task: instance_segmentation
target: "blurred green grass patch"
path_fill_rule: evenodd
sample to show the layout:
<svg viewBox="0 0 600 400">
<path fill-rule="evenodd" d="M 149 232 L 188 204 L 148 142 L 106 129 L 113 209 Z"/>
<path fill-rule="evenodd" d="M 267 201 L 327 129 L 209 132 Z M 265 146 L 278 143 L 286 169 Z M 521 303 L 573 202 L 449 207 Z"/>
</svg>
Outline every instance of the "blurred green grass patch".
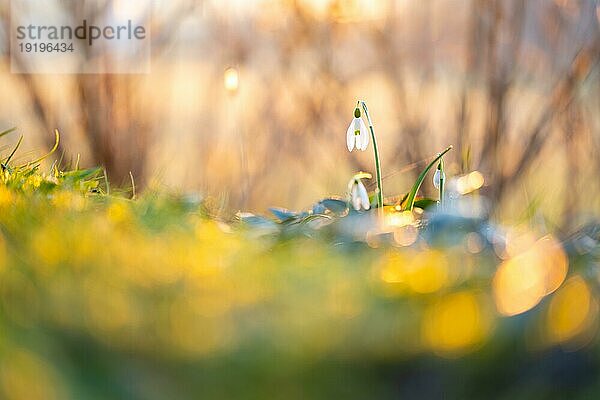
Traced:
<svg viewBox="0 0 600 400">
<path fill-rule="evenodd" d="M 484 397 L 497 392 L 513 395 L 577 393 L 570 381 L 582 382 L 593 393 L 599 385 L 589 374 L 600 369 L 597 354 L 599 229 L 593 224 L 561 242 L 550 235 L 543 238 L 531 229 L 527 240 L 494 242 L 489 221 L 449 222 L 456 240 L 436 242 L 435 218 L 447 217 L 426 212 L 418 224 L 391 206 L 384 208 L 387 229 L 362 235 L 346 234 L 347 227 L 364 224 L 374 212 L 331 214 L 327 225 L 289 223 L 297 216 L 275 211 L 279 221 L 258 217 L 261 224 L 268 220 L 276 229 L 256 235 L 261 228 L 232 217 L 222 216 L 206 202 L 149 189 L 132 200 L 128 191 L 108 191 L 102 169 L 63 169 L 55 164 L 47 174 L 35 163 L 22 166 L 4 165 L 0 187 L 0 392 L 5 399 L 84 399 L 235 398 L 426 397 Z M 337 199 L 325 200 L 322 212 L 339 206 Z M 406 238 L 405 226 L 413 226 L 412 237 Z"/>
</svg>

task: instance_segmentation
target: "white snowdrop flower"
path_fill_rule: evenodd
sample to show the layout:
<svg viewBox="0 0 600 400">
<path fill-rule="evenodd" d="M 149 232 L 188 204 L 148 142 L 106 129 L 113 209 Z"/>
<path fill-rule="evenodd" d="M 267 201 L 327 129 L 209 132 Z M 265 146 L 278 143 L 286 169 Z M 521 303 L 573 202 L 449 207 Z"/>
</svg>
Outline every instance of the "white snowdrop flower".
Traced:
<svg viewBox="0 0 600 400">
<path fill-rule="evenodd" d="M 433 184 L 436 189 L 439 189 L 440 187 L 440 183 L 441 179 L 444 179 L 445 181 L 445 173 L 440 171 L 440 169 L 438 168 L 435 173 L 433 179 Z"/>
<path fill-rule="evenodd" d="M 369 134 L 368 130 L 361 117 L 361 110 L 357 107 L 354 112 L 354 117 L 349 126 L 347 130 L 347 147 L 350 152 L 355 148 L 360 150 L 365 151 L 369 143 Z"/>
<path fill-rule="evenodd" d="M 350 192 L 351 196 L 351 201 L 353 208 L 357 211 L 370 209 L 370 203 L 368 194 L 366 189 L 364 185 L 360 179 L 354 179 L 353 183 L 352 183 Z"/>
</svg>

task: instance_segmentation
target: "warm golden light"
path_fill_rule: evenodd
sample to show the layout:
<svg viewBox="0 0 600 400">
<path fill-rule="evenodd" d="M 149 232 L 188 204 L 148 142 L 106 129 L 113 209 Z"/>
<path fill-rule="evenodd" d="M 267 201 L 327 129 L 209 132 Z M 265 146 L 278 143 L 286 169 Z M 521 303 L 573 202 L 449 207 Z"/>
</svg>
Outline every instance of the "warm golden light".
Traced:
<svg viewBox="0 0 600 400">
<path fill-rule="evenodd" d="M 515 315 L 528 311 L 539 303 L 543 297 L 557 289 L 565 279 L 568 268 L 568 261 L 562 246 L 550 235 L 539 240 L 528 250 L 501 263 L 497 270 L 492 283 L 494 296 L 498 311 L 505 315 Z"/>
<path fill-rule="evenodd" d="M 383 282 L 392 284 L 404 282 L 406 273 L 403 268 L 406 262 L 406 258 L 402 257 L 400 253 L 394 251 L 389 253 L 386 258 L 386 260 L 380 271 L 380 278 Z"/>
<path fill-rule="evenodd" d="M 448 263 L 445 255 L 441 252 L 430 250 L 415 252 L 410 251 L 406 252 L 394 251 L 389 253 L 384 260 L 384 262 L 379 271 L 379 276 L 382 281 L 389 284 L 401 284 L 400 288 L 405 288 L 415 293 L 426 294 L 438 291 L 448 283 L 449 279 Z"/>
<path fill-rule="evenodd" d="M 472 192 L 479 189 L 483 186 L 484 182 L 484 178 L 482 174 L 478 171 L 473 171 L 470 173 L 462 176 L 457 179 L 456 184 L 456 189 L 460 194 L 464 195 Z"/>
<path fill-rule="evenodd" d="M 312 0 L 303 0 L 304 4 L 309 5 L 320 17 L 329 16 L 336 22 L 341 23 L 353 23 L 370 20 L 384 18 L 388 10 L 385 2 L 370 0 L 356 0 L 334 1 Z"/>
<path fill-rule="evenodd" d="M 431 293 L 439 290 L 448 282 L 448 266 L 447 261 L 443 253 L 431 250 L 420 252 L 416 254 L 407 268 L 407 283 L 411 290 L 417 293 Z"/>
<path fill-rule="evenodd" d="M 549 337 L 552 342 L 559 343 L 568 341 L 578 336 L 587 330 L 596 316 L 597 310 L 597 304 L 586 282 L 580 276 L 576 276 L 569 279 L 565 284 L 553 297 L 548 310 L 547 319 L 547 326 Z"/>
<path fill-rule="evenodd" d="M 235 93 L 238 89 L 239 85 L 239 74 L 236 68 L 231 67 L 226 69 L 224 73 L 224 86 L 227 91 L 231 93 Z"/>
<path fill-rule="evenodd" d="M 473 171 L 467 176 L 469 187 L 470 185 L 471 190 L 476 190 L 482 187 L 484 183 L 484 178 L 482 174 L 478 171 Z"/>
<path fill-rule="evenodd" d="M 410 211 L 403 211 L 399 212 L 394 211 L 385 213 L 385 224 L 389 227 L 402 227 L 411 224 L 415 221 L 413 213 Z"/>
<path fill-rule="evenodd" d="M 476 295 L 469 291 L 465 291 L 446 296 L 427 309 L 423 321 L 423 337 L 432 350 L 443 355 L 451 355 L 467 351 L 484 340 L 491 329 L 491 321 L 483 303 Z"/>
</svg>

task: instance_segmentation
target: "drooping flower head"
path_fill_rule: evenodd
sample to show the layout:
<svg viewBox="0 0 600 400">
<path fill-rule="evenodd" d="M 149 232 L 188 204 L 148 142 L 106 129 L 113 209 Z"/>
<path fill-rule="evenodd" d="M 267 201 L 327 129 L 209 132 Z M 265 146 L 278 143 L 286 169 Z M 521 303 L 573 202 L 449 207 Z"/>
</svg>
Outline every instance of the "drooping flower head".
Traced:
<svg viewBox="0 0 600 400">
<path fill-rule="evenodd" d="M 361 117 L 361 111 L 357 106 L 354 111 L 354 117 L 349 126 L 347 130 L 347 147 L 350 152 L 355 148 L 360 150 L 365 151 L 369 143 L 369 134 L 366 126 L 363 121 Z"/>
<path fill-rule="evenodd" d="M 371 178 L 371 174 L 362 172 L 357 174 L 349 181 L 348 188 L 351 203 L 353 208 L 357 211 L 370 209 L 370 200 L 366 188 L 362 182 L 361 178 Z"/>
<path fill-rule="evenodd" d="M 440 189 L 441 180 L 445 180 L 445 173 L 441 170 L 442 164 L 440 163 L 437 168 L 433 178 L 433 184 L 436 189 Z"/>
</svg>

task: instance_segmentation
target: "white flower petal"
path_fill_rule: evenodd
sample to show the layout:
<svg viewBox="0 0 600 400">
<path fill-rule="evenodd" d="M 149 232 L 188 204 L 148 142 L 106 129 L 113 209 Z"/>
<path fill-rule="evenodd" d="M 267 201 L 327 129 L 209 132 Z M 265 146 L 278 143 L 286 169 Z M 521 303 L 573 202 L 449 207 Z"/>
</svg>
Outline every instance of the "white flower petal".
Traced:
<svg viewBox="0 0 600 400">
<path fill-rule="evenodd" d="M 439 189 L 440 187 L 441 173 L 439 169 L 436 169 L 436 171 L 433 178 L 433 184 L 436 189 Z M 445 173 L 444 175 L 444 180 L 445 178 Z"/>
<path fill-rule="evenodd" d="M 362 206 L 365 210 L 369 210 L 370 208 L 370 203 L 367 191 L 362 181 L 359 181 L 357 186 L 358 190 L 358 194 L 361 200 L 361 204 Z"/>
<path fill-rule="evenodd" d="M 347 130 L 347 147 L 350 152 L 354 149 L 355 143 L 356 142 L 354 130 L 354 121 L 352 121 L 349 126 Z"/>
<path fill-rule="evenodd" d="M 353 207 L 358 212 L 361 208 L 361 203 L 360 205 L 361 200 L 358 194 L 358 189 L 356 184 L 354 184 L 352 188 L 351 194 L 351 198 Z"/>
<path fill-rule="evenodd" d="M 360 130 L 361 144 L 360 148 L 363 152 L 367 149 L 369 142 L 369 131 L 366 126 L 362 119 L 360 121 Z"/>
</svg>

